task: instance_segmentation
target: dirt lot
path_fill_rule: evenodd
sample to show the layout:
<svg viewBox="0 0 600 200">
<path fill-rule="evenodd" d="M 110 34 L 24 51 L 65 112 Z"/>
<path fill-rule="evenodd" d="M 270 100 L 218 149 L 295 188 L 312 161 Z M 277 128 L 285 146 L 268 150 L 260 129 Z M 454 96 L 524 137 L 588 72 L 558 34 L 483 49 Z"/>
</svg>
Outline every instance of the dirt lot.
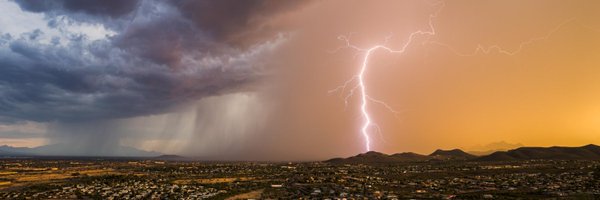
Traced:
<svg viewBox="0 0 600 200">
<path fill-rule="evenodd" d="M 241 194 L 230 197 L 225 200 L 228 200 L 249 199 L 259 199 L 261 196 L 264 190 L 265 189 L 259 189 L 261 190 L 257 190 L 246 193 Z"/>
</svg>

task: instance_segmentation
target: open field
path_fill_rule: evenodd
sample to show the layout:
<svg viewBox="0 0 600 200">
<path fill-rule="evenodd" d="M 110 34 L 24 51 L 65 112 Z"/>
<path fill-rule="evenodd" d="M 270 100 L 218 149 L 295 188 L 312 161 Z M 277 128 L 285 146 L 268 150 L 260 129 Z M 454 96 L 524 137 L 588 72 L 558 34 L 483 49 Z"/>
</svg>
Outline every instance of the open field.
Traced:
<svg viewBox="0 0 600 200">
<path fill-rule="evenodd" d="M 226 198 L 226 200 L 240 200 L 253 199 L 257 199 L 261 198 L 261 195 L 264 191 L 264 189 L 259 189 L 261 190 L 257 190 L 246 193 L 241 194 Z"/>
</svg>

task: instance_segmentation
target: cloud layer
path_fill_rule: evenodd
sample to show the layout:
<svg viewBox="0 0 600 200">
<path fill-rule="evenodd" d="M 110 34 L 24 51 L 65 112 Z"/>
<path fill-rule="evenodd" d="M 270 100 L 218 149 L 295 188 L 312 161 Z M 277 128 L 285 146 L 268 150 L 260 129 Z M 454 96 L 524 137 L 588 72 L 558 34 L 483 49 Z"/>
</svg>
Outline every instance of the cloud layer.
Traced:
<svg viewBox="0 0 600 200">
<path fill-rule="evenodd" d="M 9 28 L 0 32 L 0 113 L 2 122 L 29 121 L 48 122 L 55 121 L 70 122 L 133 117 L 167 112 L 175 106 L 207 96 L 237 91 L 247 90 L 247 86 L 265 74 L 265 57 L 278 45 L 285 40 L 285 36 L 272 31 L 256 32 L 268 22 L 261 16 L 269 16 L 284 12 L 292 5 L 277 1 L 246 1 L 242 3 L 231 1 L 176 1 L 170 2 L 146 0 L 142 1 L 89 1 L 63 0 L 46 2 L 28 1 L 15 1 L 28 14 L 42 14 L 43 18 L 30 17 L 30 20 L 47 24 L 22 31 L 16 31 Z M 257 35 L 262 39 L 241 45 L 241 38 L 231 39 L 247 32 Z"/>
</svg>

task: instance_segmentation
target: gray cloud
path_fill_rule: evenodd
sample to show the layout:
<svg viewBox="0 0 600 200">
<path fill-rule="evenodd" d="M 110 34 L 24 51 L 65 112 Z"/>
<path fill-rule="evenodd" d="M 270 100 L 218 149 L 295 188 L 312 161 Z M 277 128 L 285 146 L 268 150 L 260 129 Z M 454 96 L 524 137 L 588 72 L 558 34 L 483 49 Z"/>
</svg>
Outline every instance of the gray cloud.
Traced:
<svg viewBox="0 0 600 200">
<path fill-rule="evenodd" d="M 40 138 L 44 137 L 44 135 L 35 133 L 24 132 L 18 131 L 9 131 L 7 132 L 0 132 L 0 138 L 16 139 L 33 138 Z"/>
<path fill-rule="evenodd" d="M 266 31 L 269 31 L 269 28 L 264 26 L 265 21 L 274 16 L 297 8 L 307 3 L 307 1 L 289 1 L 267 0 L 252 0 L 240 1 L 232 0 L 210 1 L 182 0 L 170 1 L 180 10 L 183 15 L 199 27 L 206 28 L 212 36 L 222 41 L 237 41 L 241 38 L 256 37 L 256 33 L 262 34 Z"/>
<path fill-rule="evenodd" d="M 171 108 L 186 102 L 208 96 L 236 91 L 241 91 L 264 74 L 260 69 L 264 62 L 259 58 L 269 52 L 278 40 L 273 33 L 265 33 L 265 39 L 243 48 L 219 40 L 229 34 L 251 28 L 242 18 L 279 12 L 279 3 L 261 3 L 257 1 L 241 2 L 227 2 L 215 1 L 199 3 L 179 1 L 172 4 L 159 1 L 83 1 L 65 0 L 47 2 L 27 1 L 16 1 L 24 10 L 44 13 L 48 19 L 50 28 L 62 31 L 64 38 L 53 38 L 51 43 L 42 43 L 39 38 L 47 34 L 40 29 L 19 35 L 4 33 L 0 40 L 0 119 L 7 123 L 22 120 L 45 122 L 58 121 L 71 122 L 132 117 L 168 112 Z M 71 24 L 86 23 L 99 24 L 117 33 L 102 40 L 93 40 L 83 34 L 70 34 L 63 31 L 60 23 Z M 214 13 L 196 17 L 193 12 L 204 12 L 212 9 L 223 10 L 234 9 L 234 14 Z M 58 14 L 70 17 L 65 23 L 57 19 Z M 221 27 L 217 21 L 225 22 Z"/>
<path fill-rule="evenodd" d="M 105 15 L 113 17 L 118 17 L 131 12 L 135 9 L 138 3 L 138 0 L 65 0 L 47 1 L 25 0 L 14 1 L 19 4 L 22 9 L 33 12 L 57 12 L 62 13 L 81 12 L 93 15 Z"/>
</svg>

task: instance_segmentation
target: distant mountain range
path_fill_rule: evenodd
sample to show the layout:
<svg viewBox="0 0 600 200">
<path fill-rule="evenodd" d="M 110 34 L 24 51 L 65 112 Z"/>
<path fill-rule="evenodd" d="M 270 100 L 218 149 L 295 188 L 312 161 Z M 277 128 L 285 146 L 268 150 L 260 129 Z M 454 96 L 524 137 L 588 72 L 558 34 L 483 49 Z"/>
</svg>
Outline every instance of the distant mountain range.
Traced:
<svg viewBox="0 0 600 200">
<path fill-rule="evenodd" d="M 477 156 L 467 153 L 459 149 L 448 150 L 444 150 L 438 149 L 428 156 L 434 159 L 441 160 L 467 160 L 476 158 Z"/>
<path fill-rule="evenodd" d="M 578 147 L 546 147 L 548 148 L 540 147 L 522 147 L 515 149 L 507 151 L 501 151 L 495 152 L 489 155 L 477 158 L 477 160 L 484 161 L 498 161 L 521 160 L 541 159 L 564 160 L 595 160 L 600 159 L 600 146 L 591 144 L 586 146 Z"/>
<path fill-rule="evenodd" d="M 506 151 L 497 151 L 488 155 L 482 156 L 476 156 L 465 152 L 459 149 L 445 150 L 439 149 L 428 155 L 423 155 L 410 152 L 398 153 L 390 155 L 378 152 L 371 151 L 346 158 L 336 158 L 325 161 L 331 163 L 350 164 L 363 163 L 367 164 L 372 163 L 391 163 L 414 162 L 441 161 L 508 161 L 540 159 L 553 160 L 600 160 L 600 146 L 591 144 L 579 147 L 521 147 Z M 145 151 L 131 147 L 121 146 L 106 148 L 100 148 L 94 149 L 77 147 L 77 146 L 61 144 L 54 144 L 31 148 L 25 147 L 13 147 L 5 145 L 0 146 L 0 157 L 42 156 L 71 156 L 94 157 L 145 157 L 158 160 L 198 160 L 190 158 L 173 155 L 167 155 L 152 151 Z"/>
<path fill-rule="evenodd" d="M 422 155 L 410 152 L 400 153 L 389 155 L 379 152 L 371 151 L 346 158 L 336 158 L 325 161 L 330 163 L 349 164 L 353 164 L 362 163 L 366 164 L 373 163 L 390 163 L 413 162 L 438 161 L 501 161 L 524 160 L 540 159 L 557 160 L 600 160 L 600 146 L 592 144 L 580 147 L 522 147 L 506 151 L 498 151 L 485 156 L 476 156 L 465 152 L 459 149 L 447 150 L 441 150 L 439 149 L 428 155 Z"/>
<path fill-rule="evenodd" d="M 478 156 L 490 155 L 491 154 L 498 151 L 507 151 L 513 149 L 519 148 L 520 147 L 524 147 L 524 145 L 520 143 L 511 143 L 504 141 L 500 141 L 498 142 L 494 142 L 484 145 L 480 145 L 474 146 L 469 148 L 469 152 L 468 150 L 467 153 Z"/>
<path fill-rule="evenodd" d="M 119 146 L 107 148 L 85 148 L 77 146 L 64 144 L 53 144 L 51 145 L 46 145 L 32 148 L 24 147 L 13 147 L 5 145 L 0 146 L 0 157 L 29 156 L 88 156 L 95 157 L 93 156 L 106 157 L 154 157 L 162 155 L 159 152 L 147 151 L 125 146 Z"/>
<path fill-rule="evenodd" d="M 379 152 L 371 151 L 354 156 L 346 158 L 337 158 L 331 159 L 325 162 L 338 163 L 384 163 L 407 162 L 418 162 L 434 160 L 467 160 L 476 158 L 476 156 L 467 153 L 459 149 L 447 150 L 441 150 L 439 149 L 429 155 L 423 155 L 410 152 L 398 153 L 390 155 L 385 154 Z"/>
</svg>

